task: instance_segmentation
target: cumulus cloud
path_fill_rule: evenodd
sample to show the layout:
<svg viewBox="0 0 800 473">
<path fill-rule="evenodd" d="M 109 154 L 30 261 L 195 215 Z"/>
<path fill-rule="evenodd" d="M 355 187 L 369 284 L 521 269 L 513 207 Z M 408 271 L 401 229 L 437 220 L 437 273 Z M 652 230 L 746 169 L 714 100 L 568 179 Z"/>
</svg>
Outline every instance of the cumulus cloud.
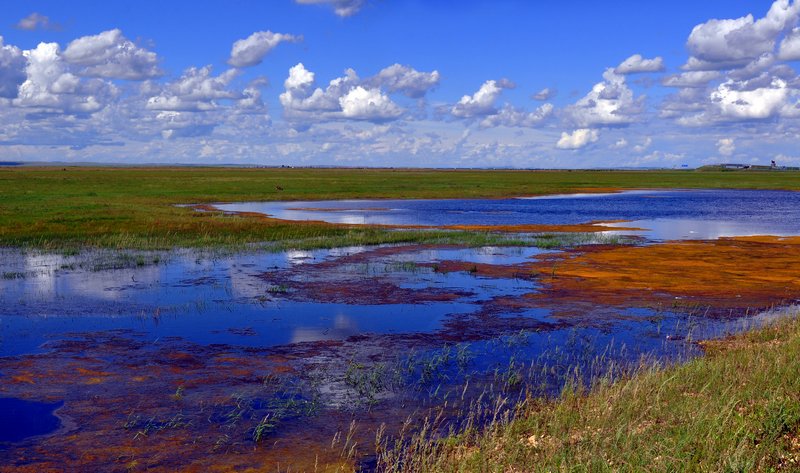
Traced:
<svg viewBox="0 0 800 473">
<path fill-rule="evenodd" d="M 331 6 L 334 10 L 335 14 L 341 17 L 346 17 L 351 16 L 359 12 L 365 3 L 365 0 L 294 0 L 299 4 L 318 4 Z"/>
<path fill-rule="evenodd" d="M 118 28 L 95 35 L 85 36 L 72 41 L 63 52 L 64 59 L 69 63 L 78 67 L 76 74 L 81 75 L 114 79 L 141 80 L 158 77 L 163 74 L 158 64 L 158 58 L 156 54 L 138 46 L 124 36 Z"/>
<path fill-rule="evenodd" d="M 264 77 L 260 77 L 249 82 L 242 92 L 241 98 L 236 101 L 236 105 L 237 109 L 255 112 L 262 111 L 266 111 L 266 107 L 262 99 L 262 93 L 261 88 L 268 85 L 268 80 Z"/>
<path fill-rule="evenodd" d="M 369 80 L 369 83 L 378 87 L 384 87 L 390 92 L 399 92 L 411 98 L 418 98 L 422 97 L 429 91 L 437 86 L 440 81 L 440 73 L 435 70 L 431 72 L 420 72 L 408 66 L 398 64 L 394 64 L 381 70 L 379 73 Z"/>
<path fill-rule="evenodd" d="M 338 99 L 344 117 L 353 119 L 377 121 L 394 119 L 402 115 L 403 110 L 399 107 L 378 89 L 367 89 L 361 86 L 357 86 Z"/>
<path fill-rule="evenodd" d="M 238 40 L 233 44 L 228 62 L 231 66 L 239 68 L 253 66 L 261 63 L 264 57 L 281 42 L 295 42 L 302 41 L 302 36 L 279 33 L 274 33 L 270 31 L 260 31 L 255 33 L 244 39 Z"/>
<path fill-rule="evenodd" d="M 699 113 L 680 117 L 677 123 L 688 126 L 703 126 L 716 123 L 729 122 L 754 121 L 784 117 L 795 117 L 800 116 L 800 104 L 792 100 L 800 94 L 797 89 L 793 88 L 788 81 L 772 73 L 766 72 L 755 78 L 743 81 L 728 79 L 720 84 L 710 92 Z"/>
<path fill-rule="evenodd" d="M 307 69 L 301 62 L 289 69 L 289 75 L 284 83 L 285 90 L 279 97 L 280 101 L 284 108 L 284 114 L 289 118 L 296 118 L 320 112 L 334 112 L 339 111 L 341 106 L 339 99 L 360 82 L 356 73 L 351 69 L 345 70 L 345 76 L 330 81 L 326 91 L 315 86 L 315 74 Z"/>
<path fill-rule="evenodd" d="M 17 97 L 12 101 L 13 105 L 20 107 L 34 107 L 48 111 L 83 114 L 94 113 L 104 108 L 117 92 L 114 86 L 98 79 L 82 80 L 67 70 L 67 64 L 62 60 L 58 43 L 40 43 L 35 49 L 23 51 L 23 55 L 27 58 L 26 79 L 19 87 Z"/>
<path fill-rule="evenodd" d="M 687 41 L 686 45 L 692 55 L 684 68 L 692 70 L 707 70 L 722 69 L 744 65 L 762 55 L 773 51 L 778 37 L 797 22 L 800 11 L 800 2 L 787 0 L 775 0 L 764 18 L 755 21 L 752 14 L 735 19 L 712 19 L 694 27 Z"/>
<path fill-rule="evenodd" d="M 651 72 L 660 72 L 664 70 L 663 58 L 659 56 L 652 59 L 643 58 L 640 54 L 634 54 L 625 60 L 613 70 L 618 74 L 629 74 Z"/>
<path fill-rule="evenodd" d="M 781 42 L 779 47 L 778 58 L 785 61 L 796 61 L 800 60 L 800 28 L 794 28 Z"/>
<path fill-rule="evenodd" d="M 488 80 L 472 95 L 464 95 L 458 102 L 448 109 L 452 116 L 465 119 L 480 119 L 479 124 L 481 128 L 490 128 L 499 126 L 514 127 L 534 127 L 538 126 L 553 113 L 554 108 L 551 104 L 547 103 L 530 112 L 507 103 L 498 109 L 497 102 L 504 89 L 514 88 L 515 84 L 505 78 L 498 80 Z"/>
<path fill-rule="evenodd" d="M 718 140 L 716 144 L 719 154 L 725 156 L 731 156 L 734 152 L 736 148 L 735 146 L 734 139 L 730 138 L 724 138 Z"/>
<path fill-rule="evenodd" d="M 579 149 L 584 147 L 596 141 L 600 138 L 597 130 L 584 128 L 574 130 L 572 133 L 562 132 L 561 136 L 556 145 L 557 148 L 562 149 Z"/>
<path fill-rule="evenodd" d="M 689 71 L 680 74 L 672 75 L 665 77 L 662 81 L 662 85 L 669 87 L 691 88 L 700 87 L 706 87 L 710 81 L 720 78 L 722 74 L 718 71 Z"/>
<path fill-rule="evenodd" d="M 635 99 L 632 90 L 627 86 L 624 75 L 618 74 L 612 68 L 608 68 L 603 75 L 604 80 L 594 85 L 591 91 L 573 105 L 567 108 L 567 113 L 578 126 L 587 127 L 599 125 L 621 125 L 628 124 L 634 121 L 636 115 L 642 112 L 642 97 Z"/>
<path fill-rule="evenodd" d="M 624 148 L 628 146 L 628 141 L 624 138 L 619 138 L 611 147 L 615 149 L 620 149 Z"/>
<path fill-rule="evenodd" d="M 554 89 L 549 88 L 545 88 L 532 95 L 533 100 L 545 101 L 550 99 L 554 97 L 558 92 Z"/>
<path fill-rule="evenodd" d="M 16 98 L 18 93 L 19 86 L 25 81 L 26 77 L 25 69 L 27 61 L 22 52 L 19 48 L 12 45 L 5 45 L 3 37 L 0 35 L 0 98 Z"/>
<path fill-rule="evenodd" d="M 499 126 L 516 127 L 535 127 L 541 124 L 545 119 L 551 115 L 554 109 L 552 104 L 547 103 L 542 105 L 532 112 L 527 112 L 507 104 L 496 113 L 485 117 L 480 123 L 481 127 L 487 128 Z"/>
<path fill-rule="evenodd" d="M 472 95 L 464 95 L 451 109 L 452 115 L 461 118 L 468 118 L 493 114 L 497 112 L 495 107 L 495 103 L 504 89 L 515 88 L 514 84 L 506 79 L 488 80 Z"/>
<path fill-rule="evenodd" d="M 776 114 L 785 103 L 790 93 L 785 81 L 774 77 L 768 84 L 748 83 L 739 83 L 729 80 L 719 85 L 717 89 L 711 93 L 710 99 L 716 106 L 723 117 L 738 119 L 761 119 L 768 118 Z"/>
<path fill-rule="evenodd" d="M 373 121 L 377 122 L 398 119 L 405 111 L 392 101 L 380 88 L 369 84 L 376 83 L 372 78 L 362 82 L 354 70 L 347 69 L 344 76 L 331 80 L 325 90 L 315 86 L 315 74 L 307 69 L 301 62 L 289 69 L 289 75 L 284 83 L 284 91 L 279 98 L 284 110 L 284 116 L 298 126 L 309 122 L 327 119 L 344 119 Z"/>
<path fill-rule="evenodd" d="M 21 19 L 16 25 L 17 28 L 22 30 L 33 31 L 39 29 L 46 30 L 59 29 L 58 25 L 50 21 L 49 17 L 35 12 L 34 12 L 26 17 Z"/>
<path fill-rule="evenodd" d="M 218 109 L 218 100 L 229 99 L 240 99 L 242 95 L 228 88 L 232 80 L 239 75 L 239 71 L 235 69 L 230 69 L 217 76 L 212 76 L 212 66 L 208 65 L 202 68 L 192 67 L 184 71 L 183 75 L 174 82 L 167 84 L 159 94 L 149 98 L 146 104 L 146 109 L 165 111 L 208 111 Z"/>
</svg>

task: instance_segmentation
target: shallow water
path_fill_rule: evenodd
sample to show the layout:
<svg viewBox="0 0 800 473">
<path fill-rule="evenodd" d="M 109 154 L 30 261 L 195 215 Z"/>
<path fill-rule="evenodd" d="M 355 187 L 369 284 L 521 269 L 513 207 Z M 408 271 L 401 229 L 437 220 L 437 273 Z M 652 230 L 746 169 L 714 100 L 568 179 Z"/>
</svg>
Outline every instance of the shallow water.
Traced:
<svg viewBox="0 0 800 473">
<path fill-rule="evenodd" d="M 64 403 L 47 403 L 33 402 L 20 399 L 0 397 L 0 449 L 6 443 L 16 442 L 28 437 L 47 434 L 56 430 L 61 424 L 59 419 L 52 412 Z"/>
<path fill-rule="evenodd" d="M 648 190 L 601 194 L 572 194 L 511 199 L 439 200 L 369 200 L 294 202 L 264 202 L 221 204 L 215 206 L 224 211 L 239 212 L 255 212 L 286 220 L 316 220 L 334 223 L 404 225 L 514 225 L 535 224 L 560 225 L 621 220 L 632 221 L 627 226 L 643 228 L 646 232 L 633 232 L 656 240 L 679 239 L 714 239 L 722 236 L 775 235 L 783 236 L 800 234 L 800 193 L 789 191 L 735 190 Z"/>
<path fill-rule="evenodd" d="M 583 366 L 588 377 L 604 374 L 609 360 L 634 362 L 643 354 L 663 360 L 679 360 L 699 353 L 686 337 L 706 338 L 738 330 L 769 316 L 724 319 L 704 317 L 692 310 L 653 308 L 573 307 L 571 316 L 548 304 L 520 308 L 503 304 L 537 293 L 539 286 L 525 264 L 554 252 L 527 247 L 472 247 L 384 246 L 311 251 L 211 255 L 189 251 L 165 253 L 90 253 L 74 256 L 3 251 L 0 264 L 0 380 L 0 395 L 24 401 L 46 401 L 45 408 L 28 409 L 25 417 L 8 417 L 9 442 L 47 432 L 22 426 L 52 425 L 54 402 L 65 402 L 61 415 L 84 429 L 159 428 L 174 424 L 167 413 L 173 400 L 164 394 L 189 383 L 200 407 L 181 409 L 180 416 L 203 418 L 210 402 L 217 413 L 203 429 L 230 435 L 224 416 L 232 399 L 250 392 L 243 422 L 253 424 L 276 405 L 314 405 L 314 415 L 282 410 L 281 428 L 269 436 L 289 440 L 296 434 L 324 445 L 332 434 L 330 421 L 357 411 L 376 426 L 440 404 L 446 393 L 465 393 L 460 386 L 470 385 L 465 402 L 513 379 L 524 379 L 544 394 L 557 392 L 570 366 Z M 99 394 L 111 402 L 109 418 L 87 418 Z M 246 383 L 229 377 L 227 359 L 233 359 L 238 370 L 257 365 Z M 233 446 L 246 449 L 251 444 L 252 425 L 237 433 Z M 481 266 L 479 270 L 440 271 L 439 267 L 453 261 Z M 130 382 L 151 375 L 160 365 L 170 370 L 147 384 Z M 481 272 L 491 267 L 520 269 L 510 277 Z M 262 388 L 262 377 L 293 388 Z M 162 399 L 140 415 L 136 409 Z M 377 384 L 364 392 L 363 378 Z M 542 366 L 561 367 L 543 375 Z M 48 442 L 66 442 L 58 434 Z"/>
<path fill-rule="evenodd" d="M 379 426 L 387 423 L 390 436 L 406 418 L 418 419 L 446 405 L 445 417 L 456 426 L 467 408 L 500 396 L 557 393 L 577 367 L 587 382 L 637 363 L 643 355 L 662 362 L 680 361 L 701 354 L 694 341 L 739 331 L 794 311 L 723 310 L 714 312 L 683 298 L 652 294 L 618 303 L 584 294 L 544 294 L 547 282 L 533 264 L 546 258 L 573 254 L 527 247 L 410 246 L 347 247 L 330 250 L 215 254 L 186 250 L 167 252 L 88 252 L 74 256 L 0 249 L 0 410 L 12 405 L 12 414 L 1 414 L 0 464 L 28 465 L 32 458 L 45 464 L 82 461 L 84 471 L 119 469 L 141 458 L 158 458 L 157 466 L 167 471 L 184 469 L 192 462 L 242 468 L 286 467 L 286 457 L 295 459 L 294 469 L 312 469 L 317 460 L 339 462 L 343 447 L 329 447 L 354 419 L 360 426 L 352 438 L 370 447 Z M 737 217 L 745 202 L 755 205 L 779 194 L 735 192 L 727 202 L 738 204 L 713 210 L 727 195 L 725 191 L 646 192 L 623 194 L 484 201 L 462 213 L 446 213 L 446 223 L 578 223 L 592 220 L 630 218 L 639 226 L 652 225 L 647 238 L 714 238 L 732 233 L 795 233 L 800 219 L 777 218 L 777 213 L 797 214 L 797 193 L 781 193 L 786 200 L 763 212 Z M 392 211 L 376 210 L 377 203 L 362 203 L 366 213 L 410 215 L 419 204 L 421 218 L 432 218 L 445 208 L 453 210 L 459 201 L 411 201 Z M 369 469 L 375 453 L 367 448 L 353 460 Z M 666 201 L 688 205 L 669 214 L 666 206 L 643 204 Z M 98 447 L 96 457 L 84 457 L 81 452 Z M 684 219 L 686 211 L 696 212 L 697 218 Z"/>
</svg>

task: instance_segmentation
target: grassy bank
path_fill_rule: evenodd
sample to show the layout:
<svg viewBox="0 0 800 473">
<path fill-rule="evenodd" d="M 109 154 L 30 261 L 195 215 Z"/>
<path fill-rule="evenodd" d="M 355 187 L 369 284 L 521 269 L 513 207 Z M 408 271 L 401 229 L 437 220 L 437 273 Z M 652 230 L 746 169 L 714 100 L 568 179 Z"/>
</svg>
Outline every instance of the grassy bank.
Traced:
<svg viewBox="0 0 800 473">
<path fill-rule="evenodd" d="M 643 367 L 632 377 L 610 383 L 601 382 L 591 390 L 565 389 L 561 397 L 552 401 L 532 400 L 520 408 L 516 420 L 491 426 L 486 432 L 468 432 L 439 441 L 416 438 L 408 448 L 386 452 L 382 460 L 387 471 L 499 471 L 656 471 L 800 471 L 800 362 L 800 322 L 794 319 L 727 339 L 705 343 L 707 356 L 676 367 Z"/>
<path fill-rule="evenodd" d="M 252 218 L 224 216 L 217 213 L 200 213 L 173 205 L 227 201 L 299 200 L 361 198 L 489 198 L 619 188 L 727 188 L 800 189 L 800 173 L 794 172 L 596 171 L 559 171 L 535 172 L 523 171 L 322 169 L 151 168 L 21 167 L 0 169 L 0 246 L 25 246 L 57 248 L 71 245 L 155 249 L 177 246 L 200 247 L 234 246 L 254 242 L 297 241 L 300 246 L 315 242 L 334 241 L 360 244 L 419 240 L 415 234 L 391 235 L 386 231 L 309 223 L 285 223 Z"/>
</svg>

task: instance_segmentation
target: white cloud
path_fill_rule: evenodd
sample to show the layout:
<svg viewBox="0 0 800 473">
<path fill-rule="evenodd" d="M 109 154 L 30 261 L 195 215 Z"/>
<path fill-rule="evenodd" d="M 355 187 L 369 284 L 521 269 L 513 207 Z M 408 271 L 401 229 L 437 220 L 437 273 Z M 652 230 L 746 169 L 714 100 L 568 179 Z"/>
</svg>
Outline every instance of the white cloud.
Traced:
<svg viewBox="0 0 800 473">
<path fill-rule="evenodd" d="M 792 100 L 800 94 L 797 89 L 793 88 L 787 80 L 780 77 L 775 73 L 765 72 L 757 77 L 743 81 L 729 79 L 719 85 L 706 97 L 704 102 L 698 102 L 696 109 L 700 112 L 693 115 L 679 117 L 678 124 L 689 126 L 704 126 L 717 123 L 753 121 L 786 117 L 800 117 L 800 104 Z"/>
<path fill-rule="evenodd" d="M 244 39 L 238 40 L 233 44 L 228 62 L 231 66 L 239 68 L 253 66 L 261 63 L 264 57 L 281 42 L 295 42 L 302 41 L 302 36 L 279 33 L 274 33 L 270 31 L 260 31 L 255 33 Z"/>
<path fill-rule="evenodd" d="M 584 128 L 574 130 L 571 134 L 566 132 L 562 132 L 561 136 L 556 145 L 557 148 L 562 149 L 577 149 L 582 148 L 591 143 L 596 142 L 599 138 L 599 134 L 597 130 Z"/>
<path fill-rule="evenodd" d="M 36 49 L 23 51 L 23 55 L 27 58 L 26 75 L 26 80 L 19 86 L 18 95 L 12 102 L 15 106 L 40 108 L 48 111 L 83 114 L 96 112 L 104 108 L 117 92 L 113 85 L 96 79 L 84 81 L 67 70 L 67 66 L 60 55 L 58 43 L 40 43 Z"/>
<path fill-rule="evenodd" d="M 285 91 L 279 97 L 280 101 L 284 108 L 284 113 L 287 118 L 295 118 L 318 119 L 325 118 L 320 112 L 336 112 L 341 110 L 339 99 L 359 83 L 359 78 L 351 68 L 344 72 L 346 76 L 331 80 L 326 90 L 315 88 L 315 74 L 307 69 L 301 62 L 289 69 L 289 75 L 284 83 Z"/>
<path fill-rule="evenodd" d="M 659 56 L 652 59 L 645 59 L 639 54 L 634 54 L 622 62 L 614 71 L 618 74 L 628 74 L 650 72 L 660 72 L 664 70 L 663 58 Z"/>
<path fill-rule="evenodd" d="M 740 88 L 743 84 L 729 80 L 723 83 L 711 94 L 710 99 L 716 106 L 723 117 L 738 119 L 761 119 L 768 118 L 776 114 L 785 103 L 790 93 L 785 81 L 775 78 L 768 84 L 750 89 Z"/>
<path fill-rule="evenodd" d="M 774 160 L 777 166 L 800 166 L 800 156 L 792 156 L 781 153 L 775 155 Z"/>
<path fill-rule="evenodd" d="M 236 107 L 241 110 L 259 111 L 263 111 L 266 109 L 262 99 L 262 93 L 261 88 L 268 84 L 267 79 L 261 78 L 250 82 L 242 92 L 241 98 L 236 101 Z"/>
<path fill-rule="evenodd" d="M 354 70 L 347 69 L 344 76 L 331 80 L 325 90 L 315 86 L 315 74 L 307 69 L 301 62 L 289 69 L 289 75 L 284 83 L 285 90 L 279 98 L 284 110 L 284 116 L 296 127 L 303 127 L 312 122 L 341 119 L 376 121 L 385 121 L 399 118 L 405 111 L 391 100 L 379 87 L 372 85 L 376 83 L 374 78 L 361 81 Z"/>
<path fill-rule="evenodd" d="M 212 67 L 209 65 L 201 68 L 192 67 L 186 70 L 178 80 L 168 84 L 161 93 L 148 99 L 146 108 L 151 110 L 172 111 L 207 111 L 216 109 L 219 105 L 218 101 L 224 99 L 241 99 L 241 94 L 233 91 L 228 88 L 232 80 L 239 75 L 239 71 L 235 69 L 230 69 L 217 76 L 211 76 Z"/>
<path fill-rule="evenodd" d="M 365 0 L 294 0 L 300 4 L 315 4 L 330 5 L 338 16 L 343 17 L 351 16 L 359 12 L 365 3 Z"/>
<path fill-rule="evenodd" d="M 4 39 L 0 35 L 0 98 L 16 98 L 18 93 L 18 88 L 26 79 L 25 69 L 27 61 L 22 52 L 19 48 L 12 45 L 4 45 Z"/>
<path fill-rule="evenodd" d="M 207 116 L 203 114 L 172 111 L 160 111 L 155 116 L 155 124 L 160 130 L 161 138 L 168 139 L 205 136 L 211 133 L 214 128 L 217 124 L 216 120 L 210 120 Z"/>
<path fill-rule="evenodd" d="M 648 149 L 652 144 L 652 140 L 653 141 L 651 137 L 646 137 L 644 141 L 640 144 L 636 145 L 632 148 L 635 153 L 641 153 Z"/>
<path fill-rule="evenodd" d="M 716 144 L 719 154 L 725 156 L 731 156 L 734 152 L 736 148 L 735 146 L 734 139 L 730 138 L 724 138 L 718 140 Z"/>
<path fill-rule="evenodd" d="M 357 86 L 349 91 L 347 94 L 339 98 L 339 102 L 342 110 L 342 115 L 347 118 L 365 120 L 377 121 L 398 118 L 404 111 L 399 107 L 378 89 L 366 89 L 361 86 Z"/>
<path fill-rule="evenodd" d="M 640 113 L 642 108 L 642 98 L 634 99 L 633 92 L 625 82 L 625 76 L 615 73 L 613 68 L 608 68 L 603 75 L 604 81 L 595 84 L 590 92 L 567 109 L 567 113 L 578 126 L 587 127 L 598 125 L 613 125 L 628 124 L 634 121 L 636 115 Z"/>
<path fill-rule="evenodd" d="M 800 2 L 787 0 L 775 0 L 764 19 L 755 20 L 751 14 L 735 19 L 712 19 L 694 27 L 687 41 L 687 46 L 692 56 L 684 67 L 685 69 L 696 70 L 722 69 L 744 65 L 762 55 L 773 51 L 778 36 L 796 23 L 800 12 Z"/>
<path fill-rule="evenodd" d="M 501 108 L 498 113 L 486 116 L 480 123 L 481 127 L 487 128 L 499 126 L 516 127 L 535 127 L 539 125 L 548 117 L 552 114 L 554 108 L 551 104 L 547 103 L 542 105 L 532 112 L 528 112 L 516 108 L 508 104 Z"/>
<path fill-rule="evenodd" d="M 80 37 L 69 44 L 63 53 L 63 59 L 73 65 L 81 67 L 76 71 L 80 75 L 116 79 L 141 80 L 158 77 L 163 74 L 158 65 L 158 58 L 155 53 L 139 47 L 125 37 L 119 29 L 113 29 L 96 35 Z"/>
<path fill-rule="evenodd" d="M 556 95 L 557 91 L 554 89 L 549 88 L 545 88 L 534 94 L 530 97 L 536 100 L 543 101 L 548 100 Z"/>
<path fill-rule="evenodd" d="M 781 42 L 779 47 L 778 58 L 785 61 L 796 61 L 800 60 L 800 28 L 794 28 Z"/>
<path fill-rule="evenodd" d="M 481 118 L 479 124 L 481 128 L 491 128 L 499 126 L 514 127 L 535 127 L 539 125 L 553 113 L 554 107 L 548 103 L 542 105 L 531 113 L 507 103 L 498 110 L 496 103 L 504 89 L 514 88 L 515 84 L 506 79 L 488 80 L 472 95 L 464 95 L 456 104 L 449 108 L 449 113 L 458 118 L 470 119 Z"/>
<path fill-rule="evenodd" d="M 418 98 L 422 97 L 430 90 L 438 85 L 440 80 L 440 73 L 435 70 L 431 72 L 420 72 L 408 66 L 398 64 L 394 64 L 383 69 L 375 76 L 369 80 L 372 85 L 385 87 L 390 92 L 399 92 L 412 98 Z"/>
<path fill-rule="evenodd" d="M 505 79 L 499 80 L 488 80 L 472 95 L 464 95 L 451 109 L 452 115 L 461 118 L 468 118 L 488 115 L 496 113 L 495 103 L 504 89 L 509 89 L 515 87 L 513 83 Z"/>
<path fill-rule="evenodd" d="M 717 71 L 690 71 L 679 74 L 666 76 L 662 81 L 662 85 L 669 87 L 693 88 L 698 87 L 706 87 L 710 81 L 714 80 L 720 77 L 721 73 Z"/>
<path fill-rule="evenodd" d="M 612 146 L 612 148 L 616 149 L 620 149 L 624 148 L 628 146 L 628 141 L 624 138 L 619 138 Z"/>
<path fill-rule="evenodd" d="M 29 15 L 18 22 L 16 26 L 19 29 L 31 31 L 39 29 L 47 30 L 52 29 L 58 29 L 58 25 L 51 23 L 49 17 L 40 14 L 36 12 L 34 12 Z"/>
</svg>

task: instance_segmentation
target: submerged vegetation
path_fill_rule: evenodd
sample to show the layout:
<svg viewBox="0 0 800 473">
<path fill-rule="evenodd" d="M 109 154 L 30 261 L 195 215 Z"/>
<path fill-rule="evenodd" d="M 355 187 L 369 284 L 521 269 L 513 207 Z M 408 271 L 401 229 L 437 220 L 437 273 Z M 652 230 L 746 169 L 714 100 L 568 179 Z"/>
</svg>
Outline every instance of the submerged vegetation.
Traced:
<svg viewBox="0 0 800 473">
<path fill-rule="evenodd" d="M 176 247 L 239 247 L 253 243 L 270 242 L 294 248 L 425 241 L 443 236 L 412 232 L 395 232 L 384 229 L 354 227 L 313 222 L 289 222 L 217 212 L 199 212 L 175 205 L 241 201 L 409 198 L 488 198 L 632 188 L 727 188 L 800 189 L 800 172 L 761 172 L 745 173 L 676 171 L 490 171 L 464 170 L 344 169 L 147 168 L 21 167 L 0 169 L 0 245 L 60 249 L 91 247 L 165 249 Z M 477 238 L 450 234 L 451 238 Z"/>
<path fill-rule="evenodd" d="M 673 366 L 661 366 L 647 362 L 623 378 L 600 377 L 587 387 L 578 376 L 554 399 L 530 397 L 515 407 L 513 416 L 499 417 L 485 429 L 467 428 L 440 438 L 434 419 L 409 437 L 384 442 L 379 461 L 381 471 L 777 471 L 796 471 L 800 466 L 800 393 L 800 320 L 794 318 L 721 340 L 701 342 L 708 356 Z"/>
</svg>

